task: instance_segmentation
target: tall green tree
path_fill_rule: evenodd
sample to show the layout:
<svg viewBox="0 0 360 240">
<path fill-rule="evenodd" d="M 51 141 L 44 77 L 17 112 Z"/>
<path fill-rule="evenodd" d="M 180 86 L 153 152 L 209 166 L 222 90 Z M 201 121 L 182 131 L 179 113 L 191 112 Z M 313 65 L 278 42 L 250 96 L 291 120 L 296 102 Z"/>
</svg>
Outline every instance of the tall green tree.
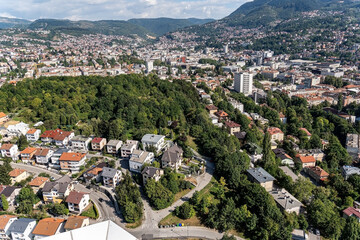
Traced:
<svg viewBox="0 0 360 240">
<path fill-rule="evenodd" d="M 1 199 L 2 207 L 4 211 L 7 211 L 9 207 L 9 203 L 8 203 L 7 199 L 4 194 L 1 194 Z"/>
</svg>

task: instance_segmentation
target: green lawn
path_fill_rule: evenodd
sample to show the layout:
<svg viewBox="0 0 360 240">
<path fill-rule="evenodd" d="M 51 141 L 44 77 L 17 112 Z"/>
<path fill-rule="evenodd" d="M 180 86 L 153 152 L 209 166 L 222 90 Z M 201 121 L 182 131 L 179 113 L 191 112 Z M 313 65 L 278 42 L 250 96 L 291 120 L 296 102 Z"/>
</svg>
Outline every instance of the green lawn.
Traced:
<svg viewBox="0 0 360 240">
<path fill-rule="evenodd" d="M 196 143 L 195 142 L 195 138 L 191 137 L 192 136 L 187 136 L 186 144 L 190 147 L 196 151 L 198 151 L 198 147 Z"/>
<path fill-rule="evenodd" d="M 165 218 L 160 221 L 159 225 L 175 225 L 180 223 L 185 225 L 186 226 L 203 226 L 200 221 L 200 219 L 195 216 L 189 219 L 187 219 L 185 220 L 177 217 L 172 213 L 171 213 L 165 217 Z"/>
<path fill-rule="evenodd" d="M 99 215 L 98 210 L 94 204 L 91 204 L 91 205 L 86 211 L 82 212 L 81 216 L 85 216 L 90 218 L 95 219 L 99 218 Z"/>
</svg>

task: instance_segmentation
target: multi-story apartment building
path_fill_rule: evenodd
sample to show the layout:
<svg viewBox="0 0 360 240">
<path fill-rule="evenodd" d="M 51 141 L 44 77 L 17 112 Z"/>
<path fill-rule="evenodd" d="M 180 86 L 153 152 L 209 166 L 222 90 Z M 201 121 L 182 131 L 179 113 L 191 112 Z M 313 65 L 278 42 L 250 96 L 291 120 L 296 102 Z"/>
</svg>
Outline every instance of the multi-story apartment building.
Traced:
<svg viewBox="0 0 360 240">
<path fill-rule="evenodd" d="M 85 153 L 64 152 L 59 159 L 60 165 L 61 170 L 65 170 L 73 172 L 79 172 L 82 165 L 83 167 L 84 163 L 85 165 L 86 155 Z"/>
<path fill-rule="evenodd" d="M 252 94 L 253 76 L 253 74 L 247 73 L 235 73 L 234 78 L 234 89 L 236 92 L 243 93 L 243 94 L 248 95 Z"/>
</svg>

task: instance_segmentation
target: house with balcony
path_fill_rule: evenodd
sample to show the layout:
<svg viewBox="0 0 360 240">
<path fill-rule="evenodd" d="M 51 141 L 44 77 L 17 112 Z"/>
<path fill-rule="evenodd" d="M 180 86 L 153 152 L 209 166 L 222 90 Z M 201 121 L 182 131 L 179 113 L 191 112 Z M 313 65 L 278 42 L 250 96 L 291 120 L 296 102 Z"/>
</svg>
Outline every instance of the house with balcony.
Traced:
<svg viewBox="0 0 360 240">
<path fill-rule="evenodd" d="M 147 181 L 150 179 L 154 179 L 156 182 L 160 180 L 161 176 L 164 175 L 164 171 L 162 169 L 149 166 L 146 166 L 141 173 L 143 178 L 143 184 L 146 185 Z"/>
<path fill-rule="evenodd" d="M 74 172 L 79 172 L 81 167 L 84 166 L 86 159 L 86 154 L 84 153 L 64 152 L 60 157 L 59 159 L 61 171 L 62 170 Z"/>
<path fill-rule="evenodd" d="M 304 168 L 304 172 L 306 173 L 317 182 L 322 182 L 327 180 L 329 176 L 329 174 L 324 170 L 318 166 L 309 166 L 311 167 L 306 167 Z"/>
<path fill-rule="evenodd" d="M 136 172 L 140 173 L 143 165 L 146 163 L 151 164 L 154 160 L 154 153 L 140 150 L 134 150 L 129 160 L 129 165 L 130 171 Z"/>
<path fill-rule="evenodd" d="M 115 188 L 118 183 L 120 182 L 122 174 L 121 170 L 111 168 L 107 167 L 103 167 L 101 175 L 103 180 L 103 184 L 105 187 L 114 188 Z"/>
<path fill-rule="evenodd" d="M 5 196 L 8 202 L 10 207 L 12 207 L 16 205 L 16 198 L 18 195 L 21 189 L 20 187 L 11 186 L 1 185 L 0 186 L 0 196 L 3 195 Z M 2 206 L 2 202 L 0 201 L 1 202 L 1 206 Z"/>
<path fill-rule="evenodd" d="M 10 232 L 8 231 L 12 223 L 16 220 L 17 220 L 17 217 L 13 215 L 1 215 L 0 218 L 0 240 L 9 240 L 10 238 Z"/>
<path fill-rule="evenodd" d="M 41 132 L 39 129 L 31 129 L 26 133 L 25 137 L 26 136 L 28 142 L 35 142 L 39 140 Z"/>
<path fill-rule="evenodd" d="M 225 121 L 225 126 L 229 134 L 234 135 L 234 133 L 240 132 L 240 125 L 232 121 Z"/>
<path fill-rule="evenodd" d="M 53 156 L 54 151 L 50 149 L 46 148 L 38 148 L 35 154 L 36 162 L 38 164 L 46 165 L 50 161 L 52 154 Z"/>
<path fill-rule="evenodd" d="M 49 165 L 50 168 L 57 169 L 57 170 L 60 169 L 60 160 L 59 160 L 62 154 L 68 152 L 70 152 L 70 149 L 64 148 L 60 148 L 56 150 L 51 157 L 48 165 Z"/>
<path fill-rule="evenodd" d="M 64 131 L 60 129 L 55 129 L 57 130 L 48 130 L 43 133 L 40 137 L 42 142 L 49 143 L 55 143 L 57 146 L 62 147 L 67 146 L 74 136 L 74 132 L 68 131 Z"/>
<path fill-rule="evenodd" d="M 82 136 L 76 136 L 71 139 L 72 148 L 73 150 L 78 151 L 84 152 L 88 152 L 90 143 L 91 143 L 91 138 Z"/>
<path fill-rule="evenodd" d="M 311 156 L 302 156 L 299 154 L 297 154 L 295 158 L 295 161 L 301 164 L 302 166 L 302 168 L 309 167 L 315 167 L 316 163 L 316 161 L 314 157 L 310 155 Z"/>
<path fill-rule="evenodd" d="M 165 168 L 169 167 L 176 170 L 180 167 L 182 163 L 183 151 L 178 145 L 174 145 L 165 151 L 161 159 L 162 167 Z"/>
<path fill-rule="evenodd" d="M 26 148 L 22 151 L 20 153 L 20 157 L 23 162 L 26 163 L 32 162 L 35 157 L 34 158 L 36 151 L 37 153 L 37 149 L 32 147 L 28 147 Z"/>
<path fill-rule="evenodd" d="M 91 147 L 93 151 L 102 151 L 102 150 L 106 145 L 107 141 L 106 138 L 102 138 L 96 137 L 93 139 L 92 139 L 91 143 Z"/>
<path fill-rule="evenodd" d="M 218 111 L 218 108 L 214 105 L 207 105 L 206 108 L 209 113 L 209 114 L 213 115 L 214 114 Z"/>
<path fill-rule="evenodd" d="M 35 240 L 44 238 L 58 234 L 62 232 L 64 232 L 64 225 L 65 219 L 53 218 L 46 218 L 40 220 L 32 232 L 33 238 Z"/>
<path fill-rule="evenodd" d="M 107 153 L 110 154 L 116 155 L 121 147 L 122 145 L 122 141 L 118 140 L 111 140 L 107 143 L 106 147 L 107 149 Z"/>
<path fill-rule="evenodd" d="M 267 130 L 270 135 L 271 139 L 271 141 L 280 141 L 280 142 L 284 140 L 284 133 L 281 131 L 282 130 L 276 127 L 269 127 Z"/>
<path fill-rule="evenodd" d="M 19 123 L 13 124 L 8 126 L 7 128 L 8 134 L 9 136 L 20 137 L 22 135 L 26 135 L 26 134 L 29 130 L 30 129 L 28 124 L 24 123 L 25 122 L 21 122 Z"/>
<path fill-rule="evenodd" d="M 136 150 L 138 148 L 139 142 L 137 141 L 131 140 L 127 140 L 125 144 L 122 145 L 120 150 L 121 152 L 121 157 L 124 158 L 129 158 L 135 149 Z"/>
<path fill-rule="evenodd" d="M 42 190 L 42 192 L 43 198 L 45 203 L 60 203 L 66 199 L 66 198 L 74 188 L 73 183 L 72 185 L 72 180 L 68 175 L 64 175 L 64 176 L 57 180 L 53 182 L 46 182 Z"/>
<path fill-rule="evenodd" d="M 10 226 L 8 230 L 10 238 L 14 240 L 32 240 L 33 238 L 32 232 L 34 229 L 36 225 L 36 219 L 22 218 L 18 218 L 20 219 L 16 219 Z"/>
<path fill-rule="evenodd" d="M 10 158 L 15 161 L 16 160 L 18 160 L 19 151 L 18 150 L 18 146 L 15 144 L 3 144 L 0 148 L 1 153 L 2 157 L 6 157 Z"/>
<path fill-rule="evenodd" d="M 147 135 L 144 135 L 141 141 L 144 149 L 148 149 L 149 147 L 153 147 L 158 154 L 162 149 L 163 149 L 166 147 L 165 136 L 161 135 L 149 134 L 145 134 Z"/>
<path fill-rule="evenodd" d="M 75 191 L 71 191 L 67 198 L 66 197 L 66 202 L 68 206 L 69 211 L 73 213 L 80 214 L 81 214 L 84 209 L 88 206 L 90 201 L 90 197 L 88 193 L 81 192 Z"/>
</svg>

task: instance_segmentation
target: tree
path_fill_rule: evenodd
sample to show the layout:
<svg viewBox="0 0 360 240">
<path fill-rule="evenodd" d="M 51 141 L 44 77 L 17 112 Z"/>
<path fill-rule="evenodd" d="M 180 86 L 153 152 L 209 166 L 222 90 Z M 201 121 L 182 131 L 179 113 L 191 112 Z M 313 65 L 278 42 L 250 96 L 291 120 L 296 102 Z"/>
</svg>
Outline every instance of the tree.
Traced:
<svg viewBox="0 0 360 240">
<path fill-rule="evenodd" d="M 341 235 L 341 240 L 359 240 L 360 238 L 360 225 L 358 221 L 355 217 L 352 216 L 347 218 L 346 223 Z"/>
<path fill-rule="evenodd" d="M 19 203 L 16 209 L 16 212 L 20 214 L 31 214 L 33 210 L 33 205 L 31 201 L 29 200 L 25 200 L 20 202 Z"/>
<path fill-rule="evenodd" d="M 307 201 L 309 200 L 312 195 L 313 190 L 317 187 L 307 178 L 301 177 L 295 181 L 295 182 L 293 186 L 292 192 L 297 199 L 302 202 Z"/>
<path fill-rule="evenodd" d="M 40 200 L 33 191 L 33 190 L 30 186 L 26 186 L 21 189 L 18 196 L 17 197 L 17 202 L 29 201 L 32 203 L 30 204 L 35 204 L 39 202 Z"/>
<path fill-rule="evenodd" d="M 154 178 L 147 181 L 147 182 L 145 189 L 147 195 L 150 200 L 150 202 L 157 210 L 163 209 L 171 205 L 174 199 L 174 195 L 171 191 L 166 188 L 159 182 L 155 182 Z"/>
<path fill-rule="evenodd" d="M 1 194 L 1 199 L 2 207 L 4 211 L 7 211 L 8 207 L 9 209 L 9 204 L 7 200 L 7 199 L 4 194 Z"/>
<path fill-rule="evenodd" d="M 189 204 L 189 202 L 185 202 L 185 203 L 180 206 L 181 207 L 176 208 L 175 212 L 177 217 L 184 219 L 189 219 L 195 215 L 195 211 L 192 205 Z"/>
<path fill-rule="evenodd" d="M 25 135 L 20 135 L 20 136 L 17 142 L 18 147 L 20 151 L 24 150 L 27 146 L 28 147 L 29 144 Z"/>
<path fill-rule="evenodd" d="M 6 185 L 10 185 L 11 183 L 11 179 L 8 173 L 9 173 L 8 169 L 6 168 L 5 164 L 1 166 L 0 167 L 0 184 Z"/>
<path fill-rule="evenodd" d="M 54 204 L 49 204 L 48 207 L 49 210 L 52 214 L 57 215 L 67 215 L 69 214 L 69 210 L 64 204 L 56 203 L 52 203 Z"/>
</svg>

